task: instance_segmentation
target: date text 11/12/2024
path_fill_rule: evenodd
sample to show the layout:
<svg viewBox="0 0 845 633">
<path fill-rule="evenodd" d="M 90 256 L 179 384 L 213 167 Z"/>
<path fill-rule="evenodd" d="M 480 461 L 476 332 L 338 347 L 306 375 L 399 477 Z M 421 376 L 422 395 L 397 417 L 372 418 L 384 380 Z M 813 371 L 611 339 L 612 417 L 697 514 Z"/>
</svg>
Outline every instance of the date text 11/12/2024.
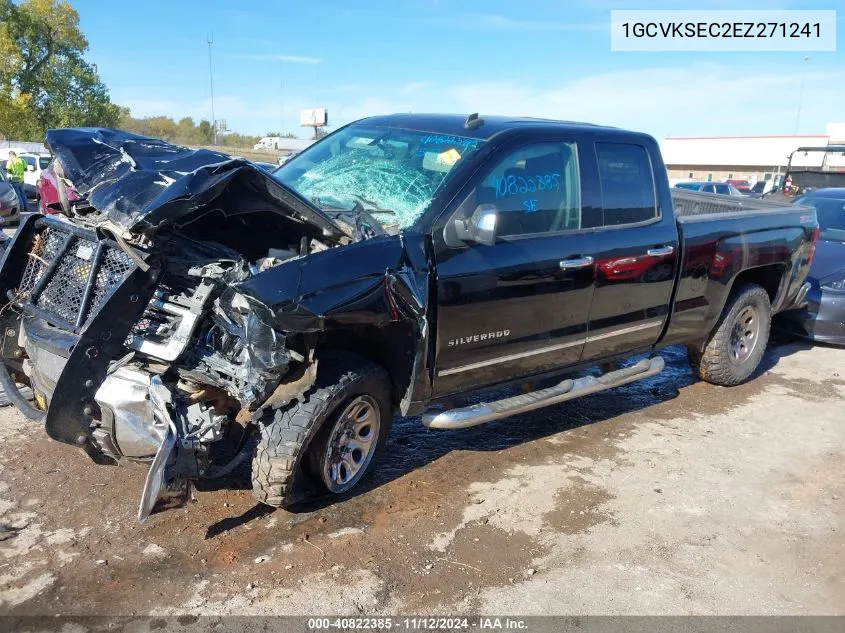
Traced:
<svg viewBox="0 0 845 633">
<path fill-rule="evenodd" d="M 311 630 L 392 630 L 465 630 L 474 629 L 490 631 L 518 630 L 525 631 L 529 628 L 525 619 L 507 617 L 483 617 L 479 618 L 453 617 L 352 617 L 332 618 L 308 618 L 307 627 Z"/>
</svg>

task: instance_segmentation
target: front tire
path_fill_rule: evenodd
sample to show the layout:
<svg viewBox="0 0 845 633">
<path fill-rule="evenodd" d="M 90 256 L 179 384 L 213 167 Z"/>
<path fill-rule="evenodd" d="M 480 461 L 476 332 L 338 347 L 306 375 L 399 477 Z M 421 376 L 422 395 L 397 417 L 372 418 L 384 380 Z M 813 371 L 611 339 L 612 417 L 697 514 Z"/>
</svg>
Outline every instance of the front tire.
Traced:
<svg viewBox="0 0 845 633">
<path fill-rule="evenodd" d="M 734 288 L 714 330 L 704 345 L 700 347 L 689 346 L 688 355 L 693 369 L 702 380 L 721 386 L 735 386 L 748 380 L 756 370 L 766 350 L 771 326 L 771 307 L 768 293 L 760 286 L 750 283 L 742 283 Z"/>
<path fill-rule="evenodd" d="M 380 366 L 350 354 L 324 354 L 319 360 L 317 380 L 301 401 L 294 402 L 286 408 L 268 412 L 260 423 L 260 439 L 253 459 L 252 470 L 253 494 L 258 501 L 274 507 L 288 506 L 303 499 L 299 480 L 303 470 L 303 462 L 306 457 L 316 477 L 330 493 L 343 494 L 359 483 L 370 471 L 389 434 L 392 420 L 389 376 Z"/>
</svg>

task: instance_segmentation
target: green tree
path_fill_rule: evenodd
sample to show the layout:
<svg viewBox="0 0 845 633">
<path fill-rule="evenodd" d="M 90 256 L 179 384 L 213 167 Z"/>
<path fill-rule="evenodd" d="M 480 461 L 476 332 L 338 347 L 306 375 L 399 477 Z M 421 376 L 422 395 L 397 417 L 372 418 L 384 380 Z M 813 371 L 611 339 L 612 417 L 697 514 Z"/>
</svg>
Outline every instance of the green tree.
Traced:
<svg viewBox="0 0 845 633">
<path fill-rule="evenodd" d="M 176 128 L 176 137 L 179 142 L 186 143 L 195 143 L 199 136 L 196 125 L 192 117 L 183 117 L 178 121 Z"/>
<path fill-rule="evenodd" d="M 116 126 L 122 115 L 122 109 L 111 102 L 107 89 L 100 79 L 95 66 L 83 59 L 89 45 L 79 27 L 79 15 L 66 0 L 0 0 L 0 133 L 21 140 L 40 140 L 47 129 L 53 127 L 94 126 Z"/>
<path fill-rule="evenodd" d="M 198 135 L 197 142 L 201 144 L 208 144 L 212 143 L 213 139 L 213 132 L 211 123 L 208 120 L 204 119 L 200 121 L 198 127 Z"/>
</svg>

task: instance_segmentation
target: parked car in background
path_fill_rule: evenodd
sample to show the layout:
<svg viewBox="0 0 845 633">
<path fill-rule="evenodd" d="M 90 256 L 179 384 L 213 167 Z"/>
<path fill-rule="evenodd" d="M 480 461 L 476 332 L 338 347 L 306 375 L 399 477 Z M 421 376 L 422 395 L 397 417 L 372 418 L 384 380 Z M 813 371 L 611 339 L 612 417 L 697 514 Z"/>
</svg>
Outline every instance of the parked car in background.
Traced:
<svg viewBox="0 0 845 633">
<path fill-rule="evenodd" d="M 751 189 L 751 185 L 748 180 L 736 179 L 729 179 L 725 181 L 725 182 L 744 194 L 747 194 Z"/>
<path fill-rule="evenodd" d="M 19 157 L 27 163 L 27 170 L 24 176 L 24 182 L 34 188 L 41 174 L 50 162 L 51 158 L 49 154 L 22 153 Z"/>
<path fill-rule="evenodd" d="M 8 180 L 4 168 L 0 172 L 0 221 L 5 224 L 15 221 L 19 218 L 21 211 L 19 197 Z"/>
<path fill-rule="evenodd" d="M 710 182 L 691 182 L 676 183 L 675 187 L 677 188 L 708 193 L 715 193 L 723 195 L 736 196 L 742 197 L 744 194 L 728 183 Z"/>
<path fill-rule="evenodd" d="M 755 183 L 754 185 L 747 194 L 748 195 L 753 198 L 761 198 L 765 195 L 775 190 L 776 185 L 774 180 L 762 180 Z"/>
<path fill-rule="evenodd" d="M 52 160 L 41 173 L 36 186 L 38 194 L 39 211 L 43 214 L 47 215 L 62 212 L 63 208 L 62 195 L 59 188 L 60 183 L 55 172 L 55 164 Z M 64 183 L 63 189 L 65 198 L 68 203 L 77 200 L 79 197 L 75 189 L 68 183 Z"/>
<path fill-rule="evenodd" d="M 808 280 L 812 286 L 807 295 L 808 303 L 804 309 L 784 313 L 778 320 L 777 325 L 801 337 L 830 344 L 845 345 L 845 188 L 828 188 L 814 191 L 797 199 L 796 204 L 811 206 L 816 209 L 820 232 L 816 247 L 816 256 L 812 264 Z"/>
</svg>

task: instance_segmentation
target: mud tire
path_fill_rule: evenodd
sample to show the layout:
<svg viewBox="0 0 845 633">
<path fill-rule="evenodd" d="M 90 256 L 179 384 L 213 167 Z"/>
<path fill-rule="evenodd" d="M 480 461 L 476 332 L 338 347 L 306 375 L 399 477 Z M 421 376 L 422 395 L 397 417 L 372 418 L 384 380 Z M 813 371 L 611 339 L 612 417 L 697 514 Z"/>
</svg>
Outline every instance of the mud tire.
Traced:
<svg viewBox="0 0 845 633">
<path fill-rule="evenodd" d="M 382 422 L 373 457 L 363 478 L 370 472 L 389 435 L 392 418 L 389 375 L 381 367 L 352 354 L 342 353 L 329 353 L 320 356 L 316 382 L 300 401 L 296 401 L 287 407 L 266 413 L 259 423 L 260 437 L 253 457 L 251 478 L 254 497 L 260 502 L 275 507 L 288 506 L 304 499 L 300 478 L 305 476 L 303 462 L 310 449 L 319 444 L 320 431 L 332 426 L 333 416 L 342 405 L 357 395 L 370 395 L 379 405 Z M 321 486 L 320 478 L 312 478 Z M 310 462 L 317 461 L 308 455 Z"/>
<path fill-rule="evenodd" d="M 712 384 L 723 386 L 734 386 L 746 382 L 756 371 L 767 347 L 771 326 L 771 307 L 768 293 L 758 285 L 750 283 L 741 283 L 734 288 L 713 331 L 707 341 L 701 346 L 688 346 L 688 355 L 691 367 L 696 375 L 703 380 Z M 738 364 L 731 360 L 731 336 L 743 310 L 749 306 L 755 310 L 759 320 L 759 327 L 756 337 L 756 344 L 748 357 Z"/>
</svg>

